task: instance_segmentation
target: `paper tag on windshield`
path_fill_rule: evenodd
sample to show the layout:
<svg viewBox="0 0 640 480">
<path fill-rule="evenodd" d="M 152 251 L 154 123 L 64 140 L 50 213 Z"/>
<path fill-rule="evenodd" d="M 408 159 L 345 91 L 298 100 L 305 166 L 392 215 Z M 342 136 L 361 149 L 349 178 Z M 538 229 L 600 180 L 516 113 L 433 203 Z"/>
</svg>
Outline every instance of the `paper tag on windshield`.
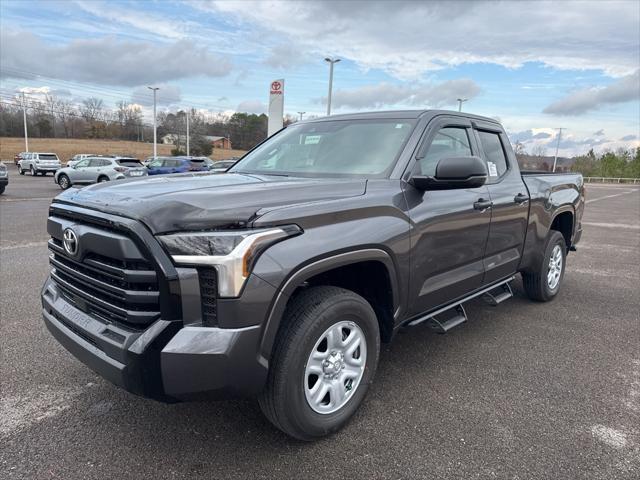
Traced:
<svg viewBox="0 0 640 480">
<path fill-rule="evenodd" d="M 492 177 L 496 177 L 498 176 L 497 171 L 496 164 L 492 162 L 486 162 L 488 163 L 489 175 Z"/>
</svg>

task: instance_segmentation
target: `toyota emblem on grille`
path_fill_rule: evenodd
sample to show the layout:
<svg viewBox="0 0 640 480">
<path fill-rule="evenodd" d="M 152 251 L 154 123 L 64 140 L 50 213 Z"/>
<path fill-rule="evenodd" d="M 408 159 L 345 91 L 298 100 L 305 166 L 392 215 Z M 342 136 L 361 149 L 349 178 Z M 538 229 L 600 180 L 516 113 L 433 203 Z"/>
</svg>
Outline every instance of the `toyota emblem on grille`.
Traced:
<svg viewBox="0 0 640 480">
<path fill-rule="evenodd" d="M 66 228 L 63 233 L 63 242 L 64 248 L 68 254 L 72 255 L 76 255 L 78 251 L 78 240 L 75 232 L 71 228 Z"/>
</svg>

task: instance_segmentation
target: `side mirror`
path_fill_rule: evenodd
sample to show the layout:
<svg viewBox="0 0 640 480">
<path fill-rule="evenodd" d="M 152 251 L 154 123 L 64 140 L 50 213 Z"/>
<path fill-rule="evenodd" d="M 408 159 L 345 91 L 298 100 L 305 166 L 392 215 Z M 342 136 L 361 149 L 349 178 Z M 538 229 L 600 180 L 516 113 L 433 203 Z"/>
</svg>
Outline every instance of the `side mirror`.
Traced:
<svg viewBox="0 0 640 480">
<path fill-rule="evenodd" d="M 420 190 L 441 190 L 450 189 L 473 188 L 479 187 L 485 184 L 488 176 L 486 165 L 484 161 L 478 157 L 474 156 L 466 157 L 449 157 L 440 159 L 436 167 L 436 171 L 434 176 L 428 176 L 416 175 L 411 178 L 409 182 L 416 188 Z"/>
</svg>

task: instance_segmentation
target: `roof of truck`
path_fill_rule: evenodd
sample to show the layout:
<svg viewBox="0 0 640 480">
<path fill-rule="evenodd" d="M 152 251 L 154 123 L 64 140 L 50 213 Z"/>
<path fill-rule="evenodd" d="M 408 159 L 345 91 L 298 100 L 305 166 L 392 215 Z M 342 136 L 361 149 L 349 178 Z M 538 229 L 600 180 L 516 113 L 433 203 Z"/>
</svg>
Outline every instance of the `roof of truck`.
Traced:
<svg viewBox="0 0 640 480">
<path fill-rule="evenodd" d="M 494 123 L 499 123 L 498 120 L 491 118 L 465 112 L 461 112 L 449 110 L 391 110 L 385 111 L 360 112 L 356 113 L 332 115 L 329 117 L 323 117 L 306 120 L 302 123 L 309 123 L 317 121 L 338 120 L 367 119 L 375 118 L 398 119 L 416 119 L 428 115 L 433 116 L 447 114 L 445 115 L 459 116 Z"/>
</svg>

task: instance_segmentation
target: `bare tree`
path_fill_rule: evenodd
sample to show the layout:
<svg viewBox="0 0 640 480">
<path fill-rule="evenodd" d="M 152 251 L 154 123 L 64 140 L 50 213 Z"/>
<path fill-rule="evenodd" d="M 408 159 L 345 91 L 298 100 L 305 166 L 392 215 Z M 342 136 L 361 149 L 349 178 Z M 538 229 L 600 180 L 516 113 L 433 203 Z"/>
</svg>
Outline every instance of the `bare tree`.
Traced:
<svg viewBox="0 0 640 480">
<path fill-rule="evenodd" d="M 87 122 L 92 123 L 99 120 L 102 120 L 104 107 L 102 100 L 94 97 L 91 97 L 83 100 L 82 105 L 80 108 L 80 114 Z"/>
<path fill-rule="evenodd" d="M 69 139 L 69 133 L 70 127 L 75 115 L 75 108 L 72 102 L 68 100 L 61 100 L 57 102 L 57 108 L 56 113 L 59 120 L 63 127 L 65 137 Z"/>
<path fill-rule="evenodd" d="M 532 155 L 536 157 L 542 157 L 546 156 L 547 150 L 547 149 L 544 145 L 538 144 L 533 147 L 532 151 Z"/>
</svg>

